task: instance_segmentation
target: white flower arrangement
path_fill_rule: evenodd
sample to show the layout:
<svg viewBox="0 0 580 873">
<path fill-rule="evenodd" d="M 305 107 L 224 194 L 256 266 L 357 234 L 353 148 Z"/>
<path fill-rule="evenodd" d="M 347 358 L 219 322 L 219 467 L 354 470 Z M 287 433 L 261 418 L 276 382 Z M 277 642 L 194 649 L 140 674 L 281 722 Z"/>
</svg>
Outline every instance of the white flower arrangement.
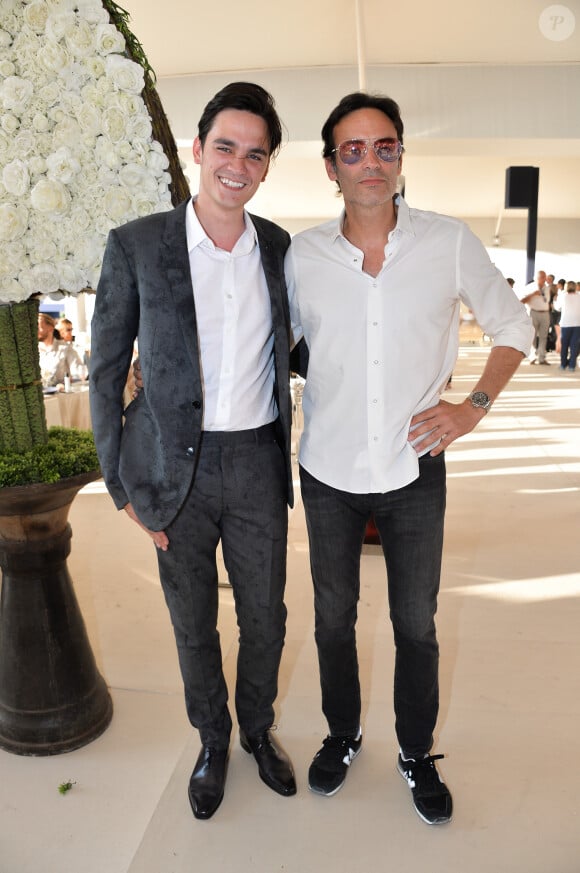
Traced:
<svg viewBox="0 0 580 873">
<path fill-rule="evenodd" d="M 125 41 L 99 0 L 0 0 L 0 304 L 27 300 L 32 294 L 77 293 L 88 288 L 96 288 L 108 230 L 134 218 L 171 208 L 169 162 L 160 144 L 152 139 L 151 121 L 141 94 L 144 84 L 143 67 L 124 56 Z"/>
</svg>

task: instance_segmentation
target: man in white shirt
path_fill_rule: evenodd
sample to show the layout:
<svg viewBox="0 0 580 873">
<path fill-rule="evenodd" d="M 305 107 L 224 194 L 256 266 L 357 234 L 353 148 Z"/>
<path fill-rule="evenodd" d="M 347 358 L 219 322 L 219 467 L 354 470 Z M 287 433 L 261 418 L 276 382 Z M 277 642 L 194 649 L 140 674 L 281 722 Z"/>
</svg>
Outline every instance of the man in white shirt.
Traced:
<svg viewBox="0 0 580 873">
<path fill-rule="evenodd" d="M 322 130 L 326 169 L 330 179 L 338 183 L 346 204 L 341 218 L 294 236 L 286 261 L 287 282 L 309 350 L 308 373 L 303 397 L 304 429 L 300 451 L 302 495 L 306 513 L 315 596 L 315 633 L 318 650 L 323 708 L 330 731 L 309 769 L 309 788 L 318 793 L 331 796 L 342 786 L 350 763 L 361 749 L 361 705 L 355 630 L 359 592 L 360 554 L 367 522 L 372 513 L 381 538 L 387 564 L 389 601 L 396 648 L 394 694 L 399 770 L 411 788 L 416 811 L 430 825 L 450 821 L 452 797 L 438 774 L 431 751 L 438 708 L 438 648 L 434 621 L 439 586 L 445 503 L 445 449 L 482 419 L 529 349 L 532 328 L 525 310 L 465 224 L 454 219 L 410 208 L 395 192 L 402 165 L 403 125 L 397 104 L 391 99 L 359 93 L 346 96 L 330 115 Z M 486 366 L 471 395 L 458 405 L 441 399 L 458 352 L 459 303 L 473 311 L 483 330 L 495 340 Z"/>
<path fill-rule="evenodd" d="M 545 356 L 550 322 L 550 303 L 551 295 L 545 271 L 540 270 L 537 274 L 536 283 L 532 283 L 525 288 L 526 292 L 521 302 L 529 306 L 534 332 L 534 344 L 530 353 L 530 364 L 550 365 Z M 535 346 L 537 340 L 537 352 Z"/>
<path fill-rule="evenodd" d="M 109 234 L 92 325 L 90 392 L 93 427 L 103 475 L 115 504 L 147 531 L 157 547 L 160 576 L 175 632 L 189 720 L 200 732 L 202 746 L 189 783 L 188 796 L 195 818 L 209 819 L 223 799 L 232 722 L 217 630 L 218 599 L 216 549 L 220 541 L 233 592 L 240 634 L 235 700 L 242 747 L 256 759 L 260 778 L 283 797 L 297 793 L 291 761 L 271 733 L 279 665 L 284 641 L 286 608 L 283 600 L 286 574 L 287 504 L 291 500 L 289 357 L 291 327 L 283 268 L 289 237 L 279 226 L 246 212 L 245 206 L 267 175 L 270 159 L 281 144 L 281 126 L 271 96 L 258 85 L 234 82 L 217 93 L 203 111 L 193 149 L 200 172 L 199 195 L 169 211 L 128 223 Z M 144 388 L 125 410 L 123 392 L 136 338 Z"/>
</svg>

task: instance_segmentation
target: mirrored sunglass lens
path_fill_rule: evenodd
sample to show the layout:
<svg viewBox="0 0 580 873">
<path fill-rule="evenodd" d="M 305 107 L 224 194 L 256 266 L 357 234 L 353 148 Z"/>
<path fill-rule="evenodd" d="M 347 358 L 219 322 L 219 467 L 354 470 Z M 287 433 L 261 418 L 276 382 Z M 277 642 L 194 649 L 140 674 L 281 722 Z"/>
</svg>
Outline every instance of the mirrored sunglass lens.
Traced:
<svg viewBox="0 0 580 873">
<path fill-rule="evenodd" d="M 339 154 L 342 160 L 346 164 L 352 164 L 358 162 L 366 152 L 366 144 L 362 141 L 353 140 L 343 143 L 339 147 Z"/>
<path fill-rule="evenodd" d="M 399 155 L 399 144 L 397 140 L 386 139 L 376 141 L 374 145 L 375 150 L 379 158 L 384 161 L 394 161 Z"/>
</svg>

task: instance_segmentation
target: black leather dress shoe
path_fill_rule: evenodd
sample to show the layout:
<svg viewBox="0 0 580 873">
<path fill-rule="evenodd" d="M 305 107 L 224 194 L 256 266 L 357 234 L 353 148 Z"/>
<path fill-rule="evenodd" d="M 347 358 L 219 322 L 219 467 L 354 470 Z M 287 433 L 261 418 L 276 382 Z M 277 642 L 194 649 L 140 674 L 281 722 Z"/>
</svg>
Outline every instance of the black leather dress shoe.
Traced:
<svg viewBox="0 0 580 873">
<path fill-rule="evenodd" d="M 223 798 L 228 756 L 228 750 L 219 750 L 206 746 L 202 746 L 189 782 L 188 795 L 194 816 L 198 819 L 209 819 L 218 808 Z"/>
<path fill-rule="evenodd" d="M 271 789 L 284 796 L 290 796 L 296 794 L 296 784 L 292 765 L 287 755 L 281 747 L 274 739 L 269 730 L 257 736 L 247 736 L 240 728 L 240 741 L 243 749 L 253 755 L 258 764 L 260 777 Z"/>
</svg>

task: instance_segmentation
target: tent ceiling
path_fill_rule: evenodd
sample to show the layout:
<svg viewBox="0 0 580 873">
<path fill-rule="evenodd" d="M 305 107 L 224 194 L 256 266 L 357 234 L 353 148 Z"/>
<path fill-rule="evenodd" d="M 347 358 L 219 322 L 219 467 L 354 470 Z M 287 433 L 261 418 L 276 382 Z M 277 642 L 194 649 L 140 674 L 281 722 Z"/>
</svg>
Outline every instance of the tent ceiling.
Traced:
<svg viewBox="0 0 580 873">
<path fill-rule="evenodd" d="M 280 6 L 252 0 L 204 4 L 183 0 L 125 0 L 120 4 L 131 13 L 131 28 L 142 43 L 159 81 L 159 89 L 177 139 L 191 139 L 202 104 L 225 82 L 241 78 L 256 80 L 273 90 L 290 139 L 263 191 L 274 217 L 301 215 L 322 218 L 337 211 L 337 202 L 322 166 L 318 133 L 325 115 L 343 94 L 360 86 L 385 92 L 401 102 L 407 131 L 405 165 L 408 198 L 411 204 L 465 217 L 498 218 L 503 205 L 505 168 L 516 164 L 540 167 L 539 218 L 580 218 L 580 0 L 569 0 L 556 8 L 547 0 L 446 0 L 391 4 L 372 0 L 297 0 Z"/>
</svg>

